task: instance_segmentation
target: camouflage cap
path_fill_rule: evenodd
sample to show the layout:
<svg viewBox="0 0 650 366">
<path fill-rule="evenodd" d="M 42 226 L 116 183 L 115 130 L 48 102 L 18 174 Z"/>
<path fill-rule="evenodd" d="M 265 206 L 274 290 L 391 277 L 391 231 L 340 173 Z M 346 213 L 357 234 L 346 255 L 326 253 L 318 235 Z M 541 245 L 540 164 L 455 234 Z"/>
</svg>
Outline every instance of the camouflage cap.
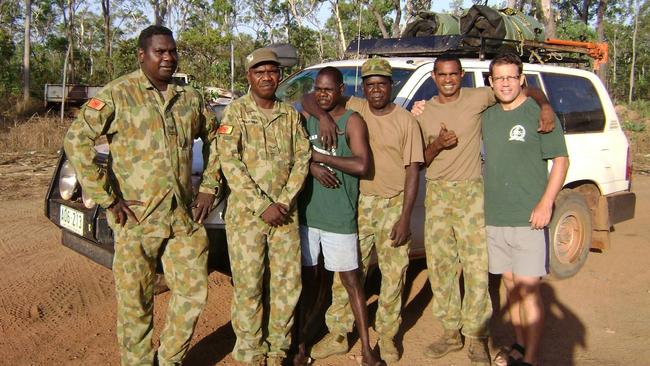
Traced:
<svg viewBox="0 0 650 366">
<path fill-rule="evenodd" d="M 364 62 L 361 69 L 361 74 L 362 78 L 369 76 L 379 75 L 382 76 L 392 77 L 392 69 L 388 61 L 384 59 L 378 58 L 373 58 Z"/>
<path fill-rule="evenodd" d="M 260 48 L 255 50 L 250 54 L 246 58 L 247 66 L 247 70 L 263 62 L 271 62 L 280 65 L 279 59 L 276 53 L 272 50 L 268 48 Z"/>
</svg>

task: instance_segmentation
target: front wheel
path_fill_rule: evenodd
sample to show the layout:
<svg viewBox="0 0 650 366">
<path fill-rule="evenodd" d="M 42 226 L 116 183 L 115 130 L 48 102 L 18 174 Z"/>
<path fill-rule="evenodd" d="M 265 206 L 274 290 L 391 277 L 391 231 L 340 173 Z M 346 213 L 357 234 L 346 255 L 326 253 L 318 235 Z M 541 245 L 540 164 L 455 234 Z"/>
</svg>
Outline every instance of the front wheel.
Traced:
<svg viewBox="0 0 650 366">
<path fill-rule="evenodd" d="M 550 271 L 553 276 L 560 279 L 572 277 L 579 271 L 586 261 L 591 244 L 592 222 L 590 210 L 583 196 L 570 190 L 563 190 L 556 199 L 553 217 L 549 225 L 549 257 Z"/>
</svg>

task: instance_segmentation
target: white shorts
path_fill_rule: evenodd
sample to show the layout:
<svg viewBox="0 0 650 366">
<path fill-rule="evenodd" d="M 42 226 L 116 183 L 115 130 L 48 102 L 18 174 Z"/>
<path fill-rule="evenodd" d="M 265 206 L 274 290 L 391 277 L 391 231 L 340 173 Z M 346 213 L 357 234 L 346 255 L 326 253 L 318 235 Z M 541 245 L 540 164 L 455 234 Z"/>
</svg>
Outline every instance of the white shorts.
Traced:
<svg viewBox="0 0 650 366">
<path fill-rule="evenodd" d="M 325 266 L 327 270 L 335 272 L 345 272 L 354 270 L 359 267 L 358 258 L 358 234 L 344 234 L 334 233 L 302 225 L 300 225 L 300 231 L 302 259 L 302 266 L 314 266 L 318 264 L 318 258 L 322 247 Z"/>
<path fill-rule="evenodd" d="M 518 276 L 540 277 L 548 274 L 548 231 L 546 228 L 542 230 L 535 230 L 528 227 L 506 227 L 486 226 L 486 231 L 488 247 L 488 254 L 489 272 L 495 274 L 501 274 L 507 272 L 511 272 Z"/>
</svg>

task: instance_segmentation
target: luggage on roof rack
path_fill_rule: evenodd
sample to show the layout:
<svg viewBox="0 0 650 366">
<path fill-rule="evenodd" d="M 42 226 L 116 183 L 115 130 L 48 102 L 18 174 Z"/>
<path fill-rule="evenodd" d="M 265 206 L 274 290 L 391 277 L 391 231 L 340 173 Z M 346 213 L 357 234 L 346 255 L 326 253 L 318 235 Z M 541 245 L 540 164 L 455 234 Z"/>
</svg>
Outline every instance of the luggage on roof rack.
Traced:
<svg viewBox="0 0 650 366">
<path fill-rule="evenodd" d="M 536 19 L 511 8 L 507 8 L 498 10 L 485 5 L 474 5 L 460 19 L 460 34 L 470 36 L 499 39 L 526 40 L 544 41 L 545 34 L 543 25 Z M 480 46 L 478 39 L 475 43 L 469 43 L 474 46 Z M 467 39 L 468 42 L 473 39 Z"/>
<path fill-rule="evenodd" d="M 607 61 L 608 48 L 606 43 L 599 43 L 581 42 L 549 39 L 545 41 L 527 40 L 518 40 L 462 35 L 446 35 L 442 36 L 407 37 L 399 38 L 364 39 L 351 41 L 346 51 L 349 57 L 353 57 L 358 54 L 368 57 L 376 56 L 393 57 L 403 56 L 420 57 L 433 57 L 446 53 L 468 58 L 489 59 L 506 50 L 510 50 L 519 54 L 525 62 L 536 63 L 586 63 L 593 59 L 594 70 Z"/>
</svg>

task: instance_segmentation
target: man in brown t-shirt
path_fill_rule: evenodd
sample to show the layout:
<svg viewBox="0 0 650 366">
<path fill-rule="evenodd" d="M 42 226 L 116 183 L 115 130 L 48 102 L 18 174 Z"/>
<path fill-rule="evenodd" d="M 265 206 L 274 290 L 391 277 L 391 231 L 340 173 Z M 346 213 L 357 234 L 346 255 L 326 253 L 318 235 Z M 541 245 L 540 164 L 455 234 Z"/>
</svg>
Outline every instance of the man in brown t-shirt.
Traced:
<svg viewBox="0 0 650 366">
<path fill-rule="evenodd" d="M 402 292 L 406 270 L 409 262 L 408 247 L 410 240 L 410 220 L 418 188 L 418 171 L 423 160 L 423 149 L 421 133 L 416 120 L 409 112 L 391 102 L 392 70 L 389 63 L 382 59 L 370 59 L 363 64 L 361 72 L 366 99 L 350 97 L 345 108 L 357 111 L 366 121 L 373 158 L 370 178 L 360 180 L 360 194 L 358 208 L 358 224 L 361 259 L 361 267 L 366 273 L 372 249 L 376 249 L 382 280 L 375 326 L 379 339 L 378 343 L 381 356 L 386 361 L 393 362 L 399 360 L 399 354 L 394 342 L 401 320 Z M 326 313 L 326 322 L 330 333 L 312 348 L 311 356 L 317 359 L 348 352 L 348 344 L 346 334 L 352 330 L 353 320 L 346 293 L 339 280 L 335 278 L 333 287 L 332 304 Z M 311 114 L 320 118 L 323 114 L 313 99 L 313 94 L 303 97 L 303 107 Z"/>
<path fill-rule="evenodd" d="M 459 58 L 443 56 L 436 59 L 432 76 L 440 94 L 426 102 L 420 114 L 413 108 L 421 127 L 425 142 L 426 186 L 426 197 L 425 246 L 429 276 L 433 294 L 432 305 L 433 313 L 442 323 L 445 334 L 426 348 L 425 355 L 431 358 L 440 358 L 450 352 L 462 349 L 461 332 L 469 342 L 468 355 L 473 365 L 491 365 L 487 347 L 488 325 L 492 312 L 488 289 L 488 258 L 483 209 L 483 184 L 481 172 L 480 150 L 481 114 L 487 108 L 497 102 L 491 88 L 460 88 L 463 72 Z M 543 124 L 544 130 L 552 130 L 555 115 L 540 91 L 528 89 L 528 94 L 542 106 L 542 121 L 551 121 Z M 465 287 L 464 296 L 461 304 L 457 265 L 461 262 Z"/>
</svg>

